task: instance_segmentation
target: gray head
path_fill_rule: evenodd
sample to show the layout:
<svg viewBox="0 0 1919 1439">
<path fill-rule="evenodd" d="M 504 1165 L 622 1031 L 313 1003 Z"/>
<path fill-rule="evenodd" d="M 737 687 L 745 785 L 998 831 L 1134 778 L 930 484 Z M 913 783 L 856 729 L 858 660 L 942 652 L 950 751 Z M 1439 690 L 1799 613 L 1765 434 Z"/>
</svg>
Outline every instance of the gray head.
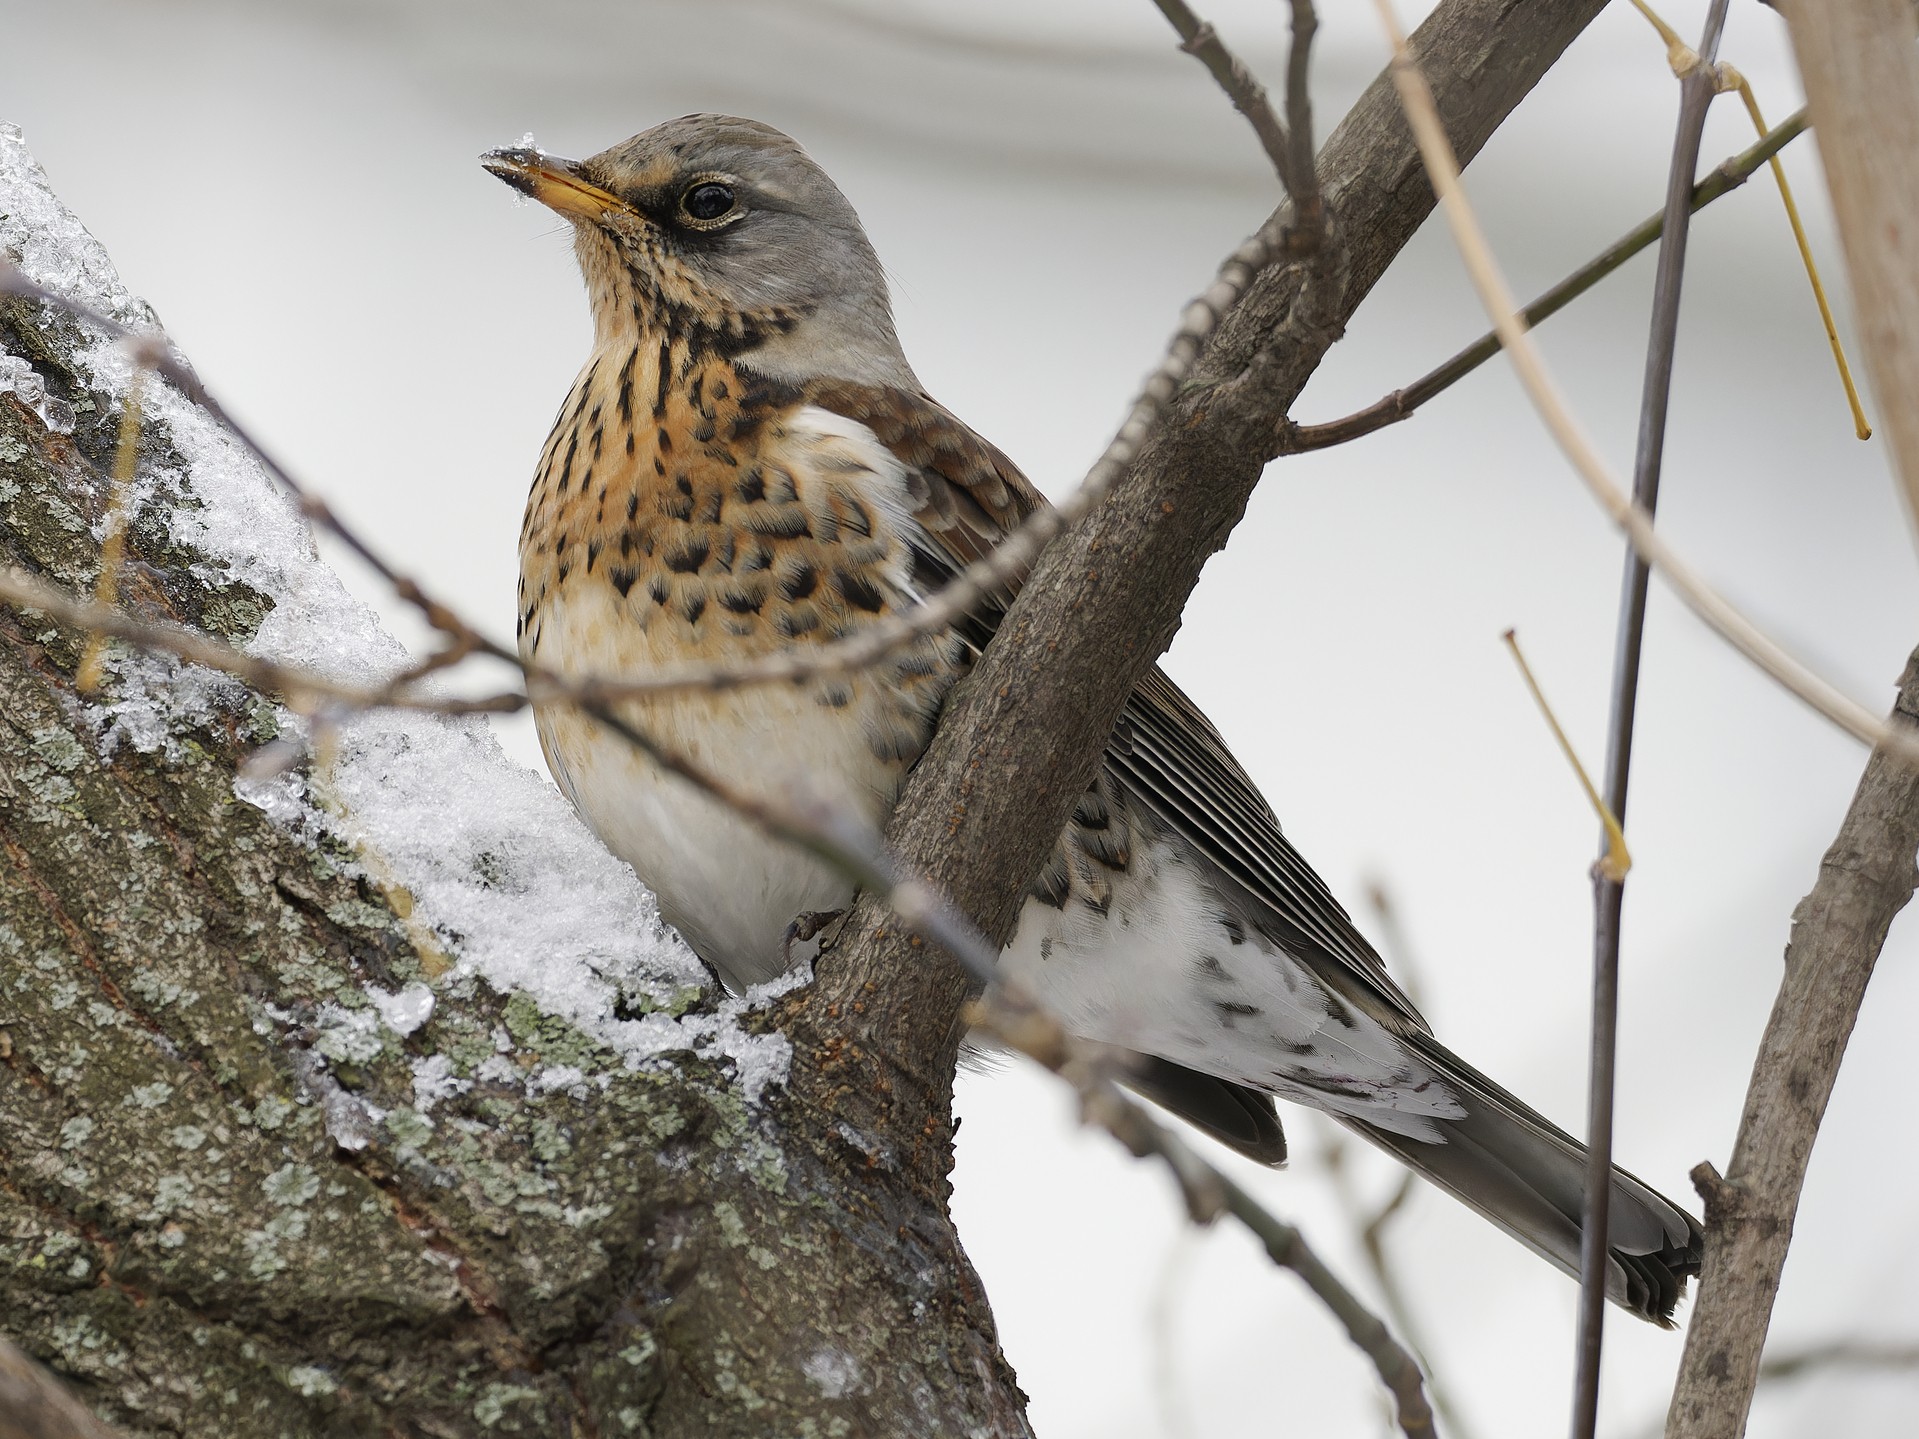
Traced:
<svg viewBox="0 0 1919 1439">
<path fill-rule="evenodd" d="M 528 149 L 495 150 L 482 158 L 487 170 L 571 220 L 601 345 L 628 344 L 636 329 L 724 351 L 762 374 L 796 380 L 822 376 L 918 388 L 897 342 L 883 271 L 853 209 L 834 183 L 790 137 L 757 121 L 700 113 L 664 123 L 584 161 L 569 161 Z"/>
</svg>

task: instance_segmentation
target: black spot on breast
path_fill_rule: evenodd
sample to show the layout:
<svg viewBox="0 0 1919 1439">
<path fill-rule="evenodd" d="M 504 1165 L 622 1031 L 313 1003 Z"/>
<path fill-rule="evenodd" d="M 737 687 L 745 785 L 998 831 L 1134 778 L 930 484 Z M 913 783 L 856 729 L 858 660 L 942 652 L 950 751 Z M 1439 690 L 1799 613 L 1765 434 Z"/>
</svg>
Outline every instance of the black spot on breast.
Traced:
<svg viewBox="0 0 1919 1439">
<path fill-rule="evenodd" d="M 652 415 L 657 419 L 665 414 L 671 371 L 671 356 L 669 343 L 663 339 L 659 347 L 657 368 L 658 372 L 656 396 Z"/>
<path fill-rule="evenodd" d="M 877 613 L 884 607 L 884 598 L 878 589 L 862 575 L 842 569 L 835 569 L 833 576 L 833 586 L 849 604 L 861 610 Z"/>
<path fill-rule="evenodd" d="M 589 542 L 587 555 L 586 572 L 591 573 L 602 551 L 602 542 L 597 538 Z"/>
<path fill-rule="evenodd" d="M 678 551 L 669 551 L 665 556 L 665 563 L 670 570 L 680 573 L 693 573 L 698 571 L 710 556 L 710 544 L 702 537 L 688 543 Z"/>
<path fill-rule="evenodd" d="M 798 638 L 819 629 L 821 622 L 818 614 L 810 608 L 775 612 L 774 627 L 786 638 Z"/>
<path fill-rule="evenodd" d="M 707 600 L 704 594 L 696 592 L 689 595 L 684 604 L 683 610 L 685 617 L 689 623 L 697 623 L 703 614 L 707 606 Z"/>
<path fill-rule="evenodd" d="M 732 613 L 743 615 L 759 613 L 766 598 L 763 592 L 728 591 L 721 595 L 721 606 Z"/>
<path fill-rule="evenodd" d="M 656 445 L 659 452 L 663 455 L 672 453 L 672 442 L 671 437 L 665 428 L 660 428 L 656 434 Z"/>
<path fill-rule="evenodd" d="M 1233 1001 L 1213 1001 L 1213 1007 L 1223 1015 L 1250 1017 L 1259 1016 L 1263 1011 L 1257 1006 Z"/>
<path fill-rule="evenodd" d="M 670 598 L 671 592 L 669 584 L 663 576 L 655 575 L 648 583 L 648 593 L 657 605 L 663 606 L 667 604 Z"/>
<path fill-rule="evenodd" d="M 802 561 L 778 580 L 781 596 L 788 601 L 802 600 L 812 594 L 818 584 L 818 570 L 810 563 Z"/>
<path fill-rule="evenodd" d="M 702 418 L 693 428 L 691 432 L 694 440 L 702 444 L 710 443 L 716 436 L 716 427 L 714 421 L 710 418 Z"/>
<path fill-rule="evenodd" d="M 630 425 L 632 418 L 632 388 L 633 376 L 637 361 L 637 345 L 629 354 L 622 368 L 619 383 L 617 401 L 619 412 L 623 421 Z M 629 432 L 628 440 L 630 454 L 631 436 Z"/>
<path fill-rule="evenodd" d="M 623 599 L 627 598 L 638 577 L 638 568 L 619 566 L 610 566 L 607 575 L 609 581 Z"/>
<path fill-rule="evenodd" d="M 690 497 L 693 493 L 693 485 L 689 476 L 685 472 L 680 472 L 675 475 L 675 488 L 683 495 Z"/>
<path fill-rule="evenodd" d="M 735 493 L 738 499 L 745 503 L 755 503 L 763 499 L 766 493 L 764 481 L 759 470 L 751 467 L 735 483 Z"/>
<path fill-rule="evenodd" d="M 752 573 L 768 569 L 772 562 L 772 555 L 763 545 L 754 544 L 743 556 L 740 567 L 743 573 Z"/>
<path fill-rule="evenodd" d="M 1227 934 L 1231 943 L 1236 946 L 1244 943 L 1246 938 L 1245 926 L 1234 916 L 1229 913 L 1223 913 L 1217 916 L 1217 921 Z"/>
<path fill-rule="evenodd" d="M 794 539 L 810 536 L 811 530 L 805 511 L 794 504 L 751 512 L 743 522 L 744 526 L 756 533 L 772 539 Z"/>
<path fill-rule="evenodd" d="M 689 404 L 696 410 L 704 410 L 703 399 L 704 375 L 695 375 L 692 380 L 688 393 Z"/>
<path fill-rule="evenodd" d="M 635 521 L 639 505 L 639 497 L 637 491 L 628 496 L 626 507 L 626 517 L 629 522 Z"/>
</svg>

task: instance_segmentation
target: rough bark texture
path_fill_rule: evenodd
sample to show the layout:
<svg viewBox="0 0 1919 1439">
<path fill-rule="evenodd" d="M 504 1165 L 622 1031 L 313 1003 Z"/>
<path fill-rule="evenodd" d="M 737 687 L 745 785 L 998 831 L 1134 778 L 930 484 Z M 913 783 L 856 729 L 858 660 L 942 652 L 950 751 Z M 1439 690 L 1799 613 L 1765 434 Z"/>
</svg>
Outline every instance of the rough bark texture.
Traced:
<svg viewBox="0 0 1919 1439">
<path fill-rule="evenodd" d="M 1704 1164 L 1694 1176 L 1706 1204 L 1706 1255 L 1666 1429 L 1667 1439 L 1734 1439 L 1744 1431 L 1809 1159 L 1846 1047 L 1889 927 L 1919 882 L 1919 770 L 1876 751 L 1869 762 L 1836 839 L 1823 857 L 1815 886 L 1795 909 L 1781 986 L 1758 1051 L 1731 1160 L 1723 1180 Z M 1919 657 L 1916 650 L 1902 680 L 1892 722 L 1919 725 Z"/>
<path fill-rule="evenodd" d="M 1382 74 L 1333 133 L 1317 162 L 1334 227 L 1328 263 L 1296 262 L 1267 270 L 1222 325 L 1155 436 L 1102 507 L 1046 551 L 978 669 L 955 693 L 934 743 L 910 779 L 888 837 L 907 864 L 939 885 L 992 937 L 1009 937 L 1022 896 L 1094 773 L 1097 756 L 1131 688 L 1170 643 L 1205 560 L 1224 544 L 1279 442 L 1287 410 L 1365 295 L 1433 208 L 1434 198 L 1389 80 Z M 1412 40 L 1461 161 L 1469 161 L 1603 5 L 1603 0 L 1446 0 Z M 859 904 L 821 972 L 821 985 L 848 996 L 888 975 L 888 1003 L 869 1019 L 864 1038 L 886 1053 L 941 1056 L 940 1071 L 950 1067 L 966 984 L 954 966 L 925 952 L 871 900 Z"/>
<path fill-rule="evenodd" d="M 65 1375 L 99 1414 L 140 1435 L 1026 1435 L 1022 1398 L 998 1352 L 990 1315 L 946 1217 L 947 1132 L 866 1138 L 837 1124 L 836 1091 L 853 1082 L 828 1039 L 802 1045 L 790 1086 L 753 1112 L 724 1073 L 691 1059 L 667 1073 L 638 1074 L 529 1002 L 437 975 L 348 855 L 307 848 L 233 795 L 237 760 L 271 734 L 273 708 L 259 700 L 178 734 L 164 753 L 103 755 L 72 682 L 80 637 L 0 610 L 0 1330 Z M 73 438 L 50 433 L 10 395 L 0 395 L 0 558 L 78 588 L 92 584 L 114 422 L 109 398 L 81 385 L 72 326 L 6 301 L 0 337 L 81 412 Z M 159 521 L 166 494 L 142 511 L 123 594 L 137 607 L 241 638 L 263 617 L 259 595 L 201 582 Z M 404 1042 L 387 1032 L 373 1058 L 327 1059 L 304 1024 L 327 1000 L 438 978 L 432 1021 Z M 430 1127 L 411 1110 L 410 1060 L 437 1051 L 468 1067 L 493 1054 L 503 1029 L 517 1063 L 578 1066 L 591 1098 L 495 1082 L 443 1103 Z M 362 1102 L 388 1112 L 358 1152 L 328 1137 L 327 1108 Z M 166 434 L 148 433 L 149 459 L 165 461 Z"/>
<path fill-rule="evenodd" d="M 1909 519 L 1919 531 L 1919 374 L 1919 44 L 1919 12 L 1909 0 L 1780 0 L 1779 8 L 1787 18 L 1845 254 L 1854 298 L 1853 310 L 1878 406 L 1876 419 L 1906 497 Z"/>
<path fill-rule="evenodd" d="M 952 1063 L 961 987 L 952 971 L 864 909 L 820 979 L 776 1014 L 796 1050 L 790 1083 L 752 1112 L 723 1072 L 690 1059 L 667 1073 L 637 1073 L 531 1003 L 453 981 L 415 951 L 383 892 L 358 878 L 350 855 L 298 844 L 233 795 L 236 762 L 271 733 L 272 708 L 257 699 L 183 731 L 164 753 L 102 755 L 72 682 L 79 637 L 9 612 L 0 616 L 0 1331 L 69 1378 L 100 1415 L 139 1435 L 1025 1435 L 1024 1404 L 946 1213 Z M 1303 266 L 1269 272 L 1222 329 L 1167 424 L 1104 511 L 1050 552 L 920 773 L 894 836 L 906 855 L 999 934 L 1087 776 L 1125 692 L 1170 639 L 1200 566 L 1237 521 L 1290 403 L 1349 314 L 1431 207 L 1431 196 L 1388 88 L 1376 83 L 1321 159 L 1342 247 L 1301 303 Z M 18 305 L 0 310 L 0 338 L 82 411 L 70 442 L 0 395 L 0 556 L 76 588 L 91 584 L 113 417 L 75 371 L 73 328 Z M 1461 153 L 1470 157 L 1600 7 L 1597 0 L 1448 0 L 1417 37 Z M 135 605 L 241 638 L 262 618 L 261 596 L 201 581 L 150 515 L 136 527 L 125 594 Z M 350 1062 L 316 1053 L 309 1020 L 330 997 L 434 980 L 440 1001 L 427 1030 Z M 410 1108 L 409 1061 L 431 1051 L 476 1064 L 504 1029 L 519 1062 L 578 1066 L 592 1098 L 486 1082 L 441 1105 L 430 1129 Z M 328 1137 L 327 1106 L 386 1110 L 365 1149 L 347 1150 Z"/>
</svg>

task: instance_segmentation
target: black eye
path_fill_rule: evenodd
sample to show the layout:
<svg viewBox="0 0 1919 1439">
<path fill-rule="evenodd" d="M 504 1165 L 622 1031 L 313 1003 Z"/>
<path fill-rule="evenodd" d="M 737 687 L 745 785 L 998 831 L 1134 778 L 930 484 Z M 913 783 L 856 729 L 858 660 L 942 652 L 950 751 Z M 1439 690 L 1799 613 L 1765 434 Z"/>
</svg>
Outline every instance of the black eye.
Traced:
<svg viewBox="0 0 1919 1439">
<path fill-rule="evenodd" d="M 689 189 L 682 199 L 682 206 L 688 216 L 698 221 L 712 221 L 726 214 L 735 206 L 735 196 L 732 188 L 724 184 L 710 181 L 698 184 Z"/>
</svg>

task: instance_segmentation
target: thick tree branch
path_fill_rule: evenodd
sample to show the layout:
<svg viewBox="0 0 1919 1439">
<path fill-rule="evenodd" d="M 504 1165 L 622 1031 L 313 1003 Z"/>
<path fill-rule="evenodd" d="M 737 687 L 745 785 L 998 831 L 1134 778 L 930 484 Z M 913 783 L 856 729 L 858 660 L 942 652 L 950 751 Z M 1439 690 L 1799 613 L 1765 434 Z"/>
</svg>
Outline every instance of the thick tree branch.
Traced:
<svg viewBox="0 0 1919 1439">
<path fill-rule="evenodd" d="M 1838 835 L 1823 858 L 1815 886 L 1795 909 L 1783 980 L 1758 1051 L 1732 1158 L 1723 1179 L 1706 1163 L 1693 1172 L 1706 1206 L 1706 1255 L 1667 1425 L 1667 1439 L 1735 1439 L 1744 1429 L 1807 1166 L 1845 1049 L 1889 926 L 1919 885 L 1919 771 L 1881 750 L 1870 758 Z M 1906 729 L 1919 724 L 1919 654 L 1916 650 L 1903 677 L 1892 719 Z"/>
<path fill-rule="evenodd" d="M 1165 418 L 1104 506 L 1047 550 L 973 677 L 955 693 L 933 746 L 911 778 L 888 835 L 893 848 L 999 941 L 1010 935 L 1021 895 L 1092 776 L 1098 753 L 1133 685 L 1169 643 L 1204 560 L 1224 542 L 1278 442 L 1287 408 L 1367 291 L 1430 211 L 1434 199 L 1388 80 L 1381 76 L 1334 133 L 1318 160 L 1339 265 L 1308 261 L 1267 268 L 1221 324 Z M 1449 0 L 1421 28 L 1417 39 L 1440 86 L 1441 104 L 1456 145 L 1473 155 L 1601 6 L 1594 0 Z M 877 905 L 862 901 L 821 970 L 820 987 L 843 1002 L 866 1001 L 865 1038 L 879 1052 L 910 1057 L 922 1077 L 943 1087 L 959 1042 L 965 979 L 944 958 L 932 958 Z"/>
</svg>

